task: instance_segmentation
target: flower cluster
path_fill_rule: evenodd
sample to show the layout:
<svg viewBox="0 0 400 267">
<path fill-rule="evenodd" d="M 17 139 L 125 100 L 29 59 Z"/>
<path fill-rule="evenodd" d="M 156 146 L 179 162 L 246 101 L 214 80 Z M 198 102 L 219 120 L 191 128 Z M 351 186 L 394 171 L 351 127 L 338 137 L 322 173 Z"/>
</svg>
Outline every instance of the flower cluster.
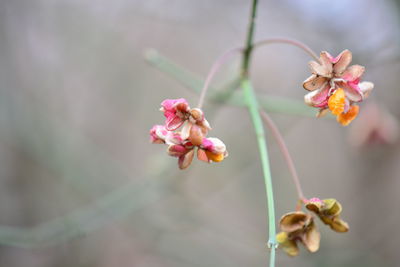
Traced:
<svg viewBox="0 0 400 267">
<path fill-rule="evenodd" d="M 313 61 L 309 63 L 312 75 L 303 82 L 303 87 L 310 92 L 305 95 L 305 103 L 313 107 L 320 108 L 317 117 L 325 115 L 330 110 L 333 115 L 337 116 L 337 121 L 344 126 L 348 125 L 358 115 L 359 107 L 355 103 L 361 102 L 368 97 L 374 86 L 372 82 L 359 82 L 365 70 L 364 66 L 356 65 L 349 66 L 353 56 L 349 50 L 345 50 L 336 57 L 332 57 L 328 52 L 324 51 L 320 53 L 319 62 Z"/>
<path fill-rule="evenodd" d="M 304 244 L 308 251 L 312 252 L 316 252 L 319 248 L 320 240 L 320 234 L 315 224 L 312 216 L 301 211 L 295 211 L 297 212 L 286 213 L 281 219 L 279 224 L 282 232 L 278 233 L 276 237 L 279 247 L 283 249 L 287 254 L 291 256 L 295 256 L 299 254 L 299 249 L 297 243 L 298 241 Z"/>
<path fill-rule="evenodd" d="M 341 220 L 339 216 L 342 210 L 341 204 L 335 199 L 327 199 L 321 200 L 317 198 L 311 198 L 306 204 L 306 208 L 311 211 L 315 213 L 320 218 L 322 222 L 330 226 L 331 229 L 337 232 L 348 232 L 349 228 L 348 224 L 342 220 Z"/>
<path fill-rule="evenodd" d="M 190 165 L 194 157 L 197 147 L 197 155 L 198 159 L 207 162 L 219 162 L 228 156 L 225 144 L 217 138 L 210 137 L 206 138 L 207 133 L 211 128 L 208 122 L 205 118 L 202 110 L 197 108 L 191 108 L 185 99 L 182 98 L 178 99 L 166 99 L 161 104 L 161 110 L 166 118 L 165 125 L 154 125 L 150 131 L 150 142 L 158 144 L 168 144 L 167 153 L 171 156 L 178 158 L 178 165 L 180 169 L 185 169 Z"/>
<path fill-rule="evenodd" d="M 280 248 L 284 250 L 289 256 L 295 256 L 299 254 L 298 242 L 301 242 L 309 252 L 315 252 L 319 249 L 320 241 L 320 234 L 317 228 L 312 214 L 301 211 L 296 211 L 285 214 L 281 219 L 279 224 L 282 231 L 276 235 L 276 238 Z M 317 198 L 313 198 L 304 202 L 307 209 L 315 213 L 321 220 L 325 224 L 329 225 L 331 229 L 337 232 L 346 232 L 350 229 L 347 223 L 340 219 L 339 215 L 340 215 L 342 208 L 339 202 L 334 199 L 327 199 L 321 200 Z"/>
</svg>

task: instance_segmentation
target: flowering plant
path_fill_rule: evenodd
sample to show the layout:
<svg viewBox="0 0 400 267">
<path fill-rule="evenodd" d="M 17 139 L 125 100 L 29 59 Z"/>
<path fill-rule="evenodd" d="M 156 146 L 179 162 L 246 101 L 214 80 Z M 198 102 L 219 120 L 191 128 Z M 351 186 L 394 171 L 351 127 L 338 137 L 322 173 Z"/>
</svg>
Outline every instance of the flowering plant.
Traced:
<svg viewBox="0 0 400 267">
<path fill-rule="evenodd" d="M 161 110 L 166 118 L 164 125 L 156 125 L 150 130 L 151 142 L 168 146 L 167 152 L 170 156 L 178 157 L 178 165 L 180 169 L 186 169 L 191 163 L 196 153 L 199 160 L 207 162 L 222 162 L 228 155 L 225 145 L 220 139 L 206 136 L 211 128 L 201 108 L 212 78 L 225 61 L 237 52 L 242 53 L 243 57 L 239 79 L 243 94 L 243 98 L 238 101 L 247 107 L 256 133 L 266 190 L 269 234 L 268 246 L 270 250 L 270 266 L 274 266 L 276 248 L 280 248 L 291 256 L 296 256 L 299 252 L 298 244 L 302 243 L 309 252 L 315 252 L 319 249 L 321 237 L 317 226 L 316 217 L 336 232 L 343 233 L 349 231 L 349 225 L 341 219 L 342 205 L 334 199 L 305 198 L 295 166 L 281 134 L 269 115 L 260 107 L 258 99 L 249 78 L 249 69 L 251 56 L 254 49 L 272 43 L 286 43 L 300 48 L 314 59 L 309 64 L 312 75 L 303 82 L 303 88 L 310 92 L 304 96 L 305 104 L 318 109 L 317 117 L 321 117 L 330 111 L 341 125 L 347 126 L 356 118 L 359 112 L 359 104 L 368 98 L 374 86 L 371 82 L 360 82 L 365 69 L 362 65 L 349 65 L 352 60 L 352 53 L 346 49 L 335 58 L 325 51 L 321 52 L 319 57 L 307 46 L 299 41 L 282 38 L 272 38 L 253 43 L 254 25 L 258 0 L 253 0 L 248 32 L 245 46 L 231 49 L 221 55 L 212 66 L 201 91 L 199 103 L 197 108 L 191 108 L 185 99 L 166 99 L 161 104 Z M 285 158 L 292 176 L 297 192 L 297 203 L 296 210 L 283 215 L 279 224 L 281 231 L 276 235 L 274 201 L 271 174 L 263 121 L 277 142 Z M 307 211 L 300 210 L 304 207 Z"/>
</svg>

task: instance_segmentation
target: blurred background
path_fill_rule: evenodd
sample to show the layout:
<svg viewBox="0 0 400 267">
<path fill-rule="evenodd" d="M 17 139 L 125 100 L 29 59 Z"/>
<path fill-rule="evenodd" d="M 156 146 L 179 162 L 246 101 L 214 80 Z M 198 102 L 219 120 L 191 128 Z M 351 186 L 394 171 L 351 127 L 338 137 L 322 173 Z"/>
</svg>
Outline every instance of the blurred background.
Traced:
<svg viewBox="0 0 400 267">
<path fill-rule="evenodd" d="M 30 267 L 65 266 L 130 266 L 147 267 L 170 266 L 266 266 L 268 258 L 265 192 L 256 142 L 247 111 L 239 107 L 208 101 L 205 107 L 206 116 L 213 127 L 212 136 L 219 136 L 227 145 L 230 156 L 223 163 L 207 165 L 196 160 L 186 171 L 178 171 L 176 159 L 166 155 L 164 146 L 149 144 L 148 130 L 165 120 L 158 106 L 163 99 L 185 97 L 194 107 L 199 99 L 197 93 L 145 61 L 145 49 L 152 48 L 203 80 L 216 57 L 227 49 L 244 43 L 251 1 L 236 0 L 204 1 L 170 0 L 130 1 L 124 0 L 108 1 L 68 0 L 46 1 L 2 0 L 0 6 L 0 266 Z M 305 108 L 304 115 L 271 113 L 282 132 L 297 167 L 307 197 L 337 198 L 344 207 L 342 216 L 351 226 L 348 234 L 336 234 L 319 222 L 322 237 L 320 250 L 313 255 L 303 249 L 298 257 L 290 258 L 279 250 L 277 256 L 277 266 L 399 266 L 400 218 L 400 146 L 396 131 L 400 113 L 399 74 L 400 51 L 399 20 L 400 0 L 260 1 L 255 39 L 277 36 L 286 36 L 303 41 L 316 51 L 327 50 L 334 56 L 347 48 L 353 52 L 353 63 L 367 66 L 364 79 L 375 82 L 375 88 L 369 100 L 361 105 L 361 116 L 349 127 L 341 127 L 333 119 L 313 119 L 314 110 Z M 301 102 L 304 94 L 301 84 L 309 75 L 308 56 L 299 49 L 285 45 L 272 45 L 255 51 L 252 67 L 252 77 L 256 90 L 263 95 L 286 97 Z M 275 142 L 268 136 L 276 202 L 277 218 L 295 208 L 296 194 L 287 168 Z M 222 88 L 236 76 L 240 58 L 236 57 L 221 70 L 213 83 L 214 88 Z"/>
</svg>

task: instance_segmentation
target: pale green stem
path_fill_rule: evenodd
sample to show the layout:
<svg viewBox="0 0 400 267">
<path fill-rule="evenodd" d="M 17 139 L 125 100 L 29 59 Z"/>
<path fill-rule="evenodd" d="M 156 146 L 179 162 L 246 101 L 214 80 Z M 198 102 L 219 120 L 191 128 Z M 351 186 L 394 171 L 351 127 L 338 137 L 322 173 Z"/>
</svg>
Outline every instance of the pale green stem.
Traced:
<svg viewBox="0 0 400 267">
<path fill-rule="evenodd" d="M 247 79 L 243 79 L 241 84 L 243 89 L 245 100 L 247 104 L 253 124 L 256 134 L 260 153 L 261 161 L 263 172 L 267 198 L 268 222 L 269 238 L 268 245 L 271 249 L 270 258 L 270 267 L 275 266 L 275 256 L 276 242 L 275 237 L 276 233 L 275 220 L 275 214 L 272 181 L 267 147 L 267 143 L 265 138 L 265 134 L 261 118 L 259 112 L 259 105 L 250 81 Z"/>
<path fill-rule="evenodd" d="M 264 179 L 266 191 L 268 218 L 268 227 L 269 235 L 268 246 L 270 249 L 269 267 L 274 267 L 275 265 L 276 242 L 275 213 L 272 180 L 266 139 L 262 122 L 259 112 L 259 105 L 255 93 L 249 80 L 249 71 L 251 56 L 252 56 L 256 17 L 258 4 L 258 0 L 253 0 L 252 3 L 250 16 L 245 46 L 243 56 L 241 75 L 242 79 L 242 86 L 245 99 L 253 124 L 257 138 Z"/>
</svg>

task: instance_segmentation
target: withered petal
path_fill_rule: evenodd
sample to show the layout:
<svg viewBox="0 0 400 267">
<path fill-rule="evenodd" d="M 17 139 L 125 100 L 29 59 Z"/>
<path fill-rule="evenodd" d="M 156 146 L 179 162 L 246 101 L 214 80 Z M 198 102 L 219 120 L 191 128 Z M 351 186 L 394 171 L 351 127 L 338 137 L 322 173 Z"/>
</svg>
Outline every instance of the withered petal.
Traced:
<svg viewBox="0 0 400 267">
<path fill-rule="evenodd" d="M 337 217 L 333 219 L 331 224 L 330 225 L 331 229 L 337 232 L 344 233 L 344 232 L 348 232 L 349 228 L 349 227 L 348 223 L 344 221 Z"/>
<path fill-rule="evenodd" d="M 323 203 L 319 202 L 314 201 L 316 202 L 309 201 L 311 202 L 308 202 L 305 206 L 307 209 L 317 214 L 319 214 L 321 210 L 322 206 L 322 204 Z"/>
<path fill-rule="evenodd" d="M 327 81 L 327 79 L 326 77 L 318 76 L 314 74 L 313 74 L 303 82 L 303 88 L 309 91 L 313 91 L 319 89 L 325 85 Z"/>
<path fill-rule="evenodd" d="M 328 99 L 329 95 L 329 85 L 326 86 L 320 89 L 312 91 L 308 93 L 304 96 L 304 100 L 306 104 L 310 106 L 315 107 L 325 108 L 325 107 L 327 104 Z"/>
<path fill-rule="evenodd" d="M 331 59 L 332 57 L 327 51 L 323 51 L 320 53 L 320 57 L 319 59 L 321 63 L 327 70 L 329 74 L 331 74 L 333 70 L 333 64 Z"/>
<path fill-rule="evenodd" d="M 281 217 L 280 222 L 279 224 L 282 231 L 289 232 L 293 232 L 299 230 L 300 230 L 308 223 L 310 219 L 310 215 L 307 214 L 301 211 L 297 211 L 295 212 L 291 212 L 286 214 Z"/>
<path fill-rule="evenodd" d="M 332 199 L 324 199 L 323 202 L 323 213 L 326 215 L 332 216 L 336 216 L 340 214 L 342 210 L 342 207 L 340 203 L 335 199 L 331 198 Z"/>
<path fill-rule="evenodd" d="M 279 248 L 280 248 L 290 256 L 297 256 L 299 252 L 299 249 L 295 240 L 290 240 L 287 233 L 285 232 L 281 232 L 276 235 L 276 239 L 279 244 Z"/>
<path fill-rule="evenodd" d="M 350 82 L 354 81 L 358 79 L 362 76 L 365 71 L 365 67 L 364 67 L 360 65 L 352 65 L 346 69 L 340 77 L 345 80 Z"/>
<path fill-rule="evenodd" d="M 336 62 L 333 67 L 333 71 L 336 75 L 341 76 L 342 74 L 346 69 L 352 60 L 352 54 L 349 50 L 345 49 L 347 50 L 342 51 L 335 59 Z"/>
<path fill-rule="evenodd" d="M 172 145 L 168 146 L 167 151 L 167 153 L 171 156 L 176 157 L 180 157 L 186 154 L 188 150 L 183 145 L 179 144 L 174 144 L 176 145 Z"/>
<path fill-rule="evenodd" d="M 178 161 L 178 165 L 181 170 L 185 169 L 190 166 L 191 163 L 193 159 L 194 155 L 194 149 L 192 149 L 184 155 L 179 157 Z"/>
<path fill-rule="evenodd" d="M 181 135 L 182 140 L 187 140 L 189 138 L 191 129 L 193 124 L 192 123 L 187 121 L 182 128 L 181 131 L 180 135 Z"/>
<path fill-rule="evenodd" d="M 332 71 L 330 68 L 325 65 L 322 65 L 315 61 L 310 61 L 309 64 L 310 69 L 313 75 L 314 74 L 320 76 L 327 77 L 327 78 L 331 77 Z"/>
<path fill-rule="evenodd" d="M 320 237 L 320 233 L 317 228 L 315 223 L 312 221 L 307 228 L 306 232 L 301 236 L 301 238 L 302 242 L 309 252 L 315 252 L 319 249 L 321 236 Z"/>
<path fill-rule="evenodd" d="M 205 151 L 206 150 L 204 150 L 200 148 L 199 148 L 197 152 L 197 158 L 202 161 L 209 163 L 210 163 L 210 160 L 207 155 Z"/>
</svg>

